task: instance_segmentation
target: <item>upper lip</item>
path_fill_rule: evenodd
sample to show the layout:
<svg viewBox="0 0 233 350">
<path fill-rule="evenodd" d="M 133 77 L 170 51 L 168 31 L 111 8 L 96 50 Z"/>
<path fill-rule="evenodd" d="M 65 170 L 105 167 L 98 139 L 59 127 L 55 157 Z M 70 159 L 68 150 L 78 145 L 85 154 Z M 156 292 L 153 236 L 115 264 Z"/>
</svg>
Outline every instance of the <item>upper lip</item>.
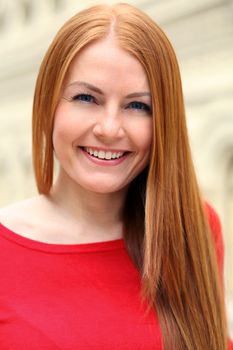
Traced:
<svg viewBox="0 0 233 350">
<path fill-rule="evenodd" d="M 102 147 L 94 146 L 79 146 L 83 148 L 88 148 L 99 151 L 110 152 L 114 153 L 119 152 L 130 152 L 130 151 L 122 149 L 115 149 Z"/>
</svg>

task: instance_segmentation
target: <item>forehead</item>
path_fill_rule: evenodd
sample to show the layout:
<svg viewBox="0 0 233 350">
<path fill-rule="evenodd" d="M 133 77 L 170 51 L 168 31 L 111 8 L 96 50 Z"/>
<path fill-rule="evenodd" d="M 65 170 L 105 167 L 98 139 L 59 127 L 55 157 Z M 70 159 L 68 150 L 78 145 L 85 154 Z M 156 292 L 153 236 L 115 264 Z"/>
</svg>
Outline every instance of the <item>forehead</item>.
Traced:
<svg viewBox="0 0 233 350">
<path fill-rule="evenodd" d="M 69 67 L 67 77 L 68 82 L 70 83 L 75 79 L 91 79 L 98 83 L 104 82 L 105 80 L 109 80 L 117 82 L 122 81 L 126 84 L 135 84 L 144 87 L 148 87 L 148 81 L 147 76 L 143 67 L 137 58 L 127 51 L 119 46 L 117 39 L 112 36 L 109 36 L 105 38 L 91 43 L 83 48 L 74 58 Z"/>
</svg>

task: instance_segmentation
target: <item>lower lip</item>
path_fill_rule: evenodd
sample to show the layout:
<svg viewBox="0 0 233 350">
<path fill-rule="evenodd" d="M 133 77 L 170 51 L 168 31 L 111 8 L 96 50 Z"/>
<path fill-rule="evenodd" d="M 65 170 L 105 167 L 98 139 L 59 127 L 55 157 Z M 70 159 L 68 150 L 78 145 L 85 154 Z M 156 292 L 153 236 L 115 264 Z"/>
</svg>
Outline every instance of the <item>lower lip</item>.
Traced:
<svg viewBox="0 0 233 350">
<path fill-rule="evenodd" d="M 126 159 L 129 154 L 130 153 L 127 153 L 121 157 L 117 159 L 107 160 L 97 158 L 92 156 L 81 148 L 79 146 L 79 148 L 86 157 L 92 162 L 98 165 L 103 166 L 115 166 L 121 164 Z"/>
</svg>

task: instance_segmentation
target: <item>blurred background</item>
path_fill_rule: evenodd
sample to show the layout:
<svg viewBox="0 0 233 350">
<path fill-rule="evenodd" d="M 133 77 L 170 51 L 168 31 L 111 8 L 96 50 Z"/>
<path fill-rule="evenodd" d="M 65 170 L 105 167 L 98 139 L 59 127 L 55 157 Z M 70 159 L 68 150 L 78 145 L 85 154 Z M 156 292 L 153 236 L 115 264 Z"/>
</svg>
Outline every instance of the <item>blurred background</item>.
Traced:
<svg viewBox="0 0 233 350">
<path fill-rule="evenodd" d="M 146 12 L 163 28 L 175 48 L 180 66 L 186 105 L 187 119 L 193 156 L 201 188 L 205 197 L 217 211 L 221 219 L 225 245 L 225 277 L 226 299 L 231 336 L 233 336 L 233 0 L 197 0 L 193 1 L 181 0 L 124 1 L 139 7 Z M 59 0 L 0 0 L 0 119 L 1 123 L 0 134 L 0 206 L 34 195 L 36 192 L 31 164 L 31 110 L 35 81 L 41 60 L 57 30 L 68 18 L 85 6 L 98 3 L 94 1 Z M 117 1 L 104 1 L 110 5 Z"/>
</svg>

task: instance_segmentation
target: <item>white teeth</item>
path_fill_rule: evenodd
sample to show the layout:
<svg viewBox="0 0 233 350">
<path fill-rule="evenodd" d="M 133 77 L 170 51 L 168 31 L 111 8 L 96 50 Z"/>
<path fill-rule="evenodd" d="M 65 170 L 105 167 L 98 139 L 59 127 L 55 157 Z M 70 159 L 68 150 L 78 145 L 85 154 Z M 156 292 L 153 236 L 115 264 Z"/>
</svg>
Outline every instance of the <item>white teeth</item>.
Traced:
<svg viewBox="0 0 233 350">
<path fill-rule="evenodd" d="M 116 158 L 120 158 L 123 154 L 124 153 L 116 153 Z"/>
<path fill-rule="evenodd" d="M 105 158 L 109 160 L 110 159 L 114 156 L 113 155 L 111 152 L 106 152 L 105 154 Z"/>
<path fill-rule="evenodd" d="M 91 155 L 93 155 L 98 158 L 101 159 L 107 159 L 107 160 L 119 158 L 123 156 L 124 152 L 120 152 L 102 151 L 92 149 L 88 147 L 84 147 L 84 150 Z"/>
<path fill-rule="evenodd" d="M 105 152 L 103 151 L 99 151 L 97 156 L 99 157 L 97 158 L 104 159 L 105 157 Z"/>
</svg>

